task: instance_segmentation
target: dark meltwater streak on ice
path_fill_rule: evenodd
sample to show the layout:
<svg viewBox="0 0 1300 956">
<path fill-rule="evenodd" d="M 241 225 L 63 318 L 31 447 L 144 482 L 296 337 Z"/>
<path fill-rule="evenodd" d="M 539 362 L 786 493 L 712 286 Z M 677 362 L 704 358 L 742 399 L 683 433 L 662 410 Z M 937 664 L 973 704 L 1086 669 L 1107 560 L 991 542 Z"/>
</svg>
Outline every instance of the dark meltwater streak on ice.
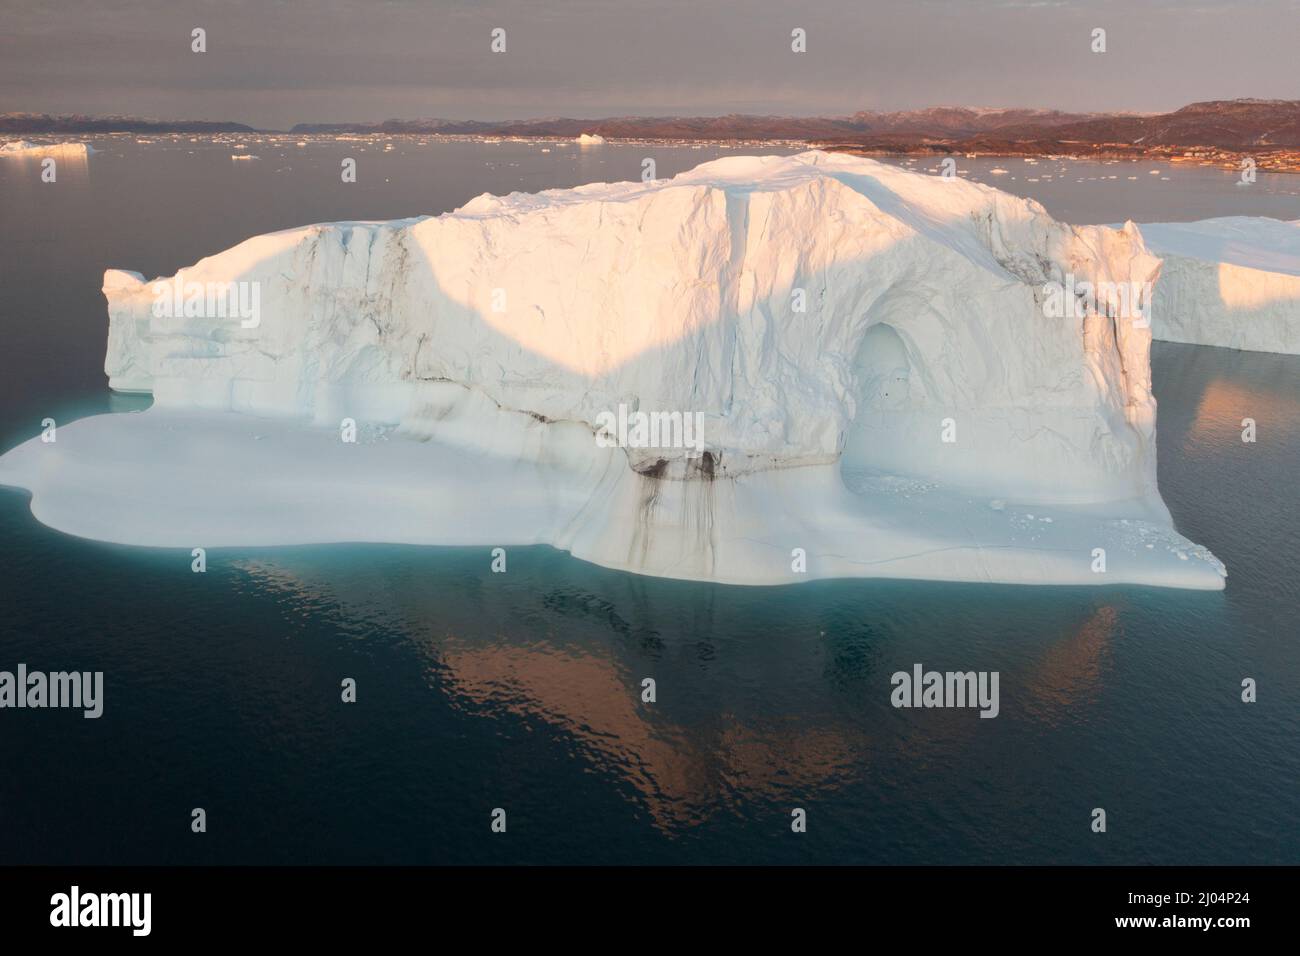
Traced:
<svg viewBox="0 0 1300 956">
<path fill-rule="evenodd" d="M 70 711 L 0 710 L 0 859 L 6 862 L 90 863 L 279 862 L 876 862 L 1293 863 L 1300 859 L 1299 535 L 1300 358 L 1161 344 L 1154 347 L 1161 487 L 1180 531 L 1223 558 L 1231 574 L 1224 593 L 1128 588 L 1046 588 L 859 581 L 748 589 L 636 577 L 587 565 L 547 548 L 511 549 L 507 574 L 490 574 L 488 550 L 372 546 L 210 552 L 206 575 L 191 574 L 189 553 L 117 547 L 65 537 L 35 522 L 24 493 L 0 488 L 0 668 L 104 670 L 105 715 L 95 722 Z M 4 252 L 0 259 L 0 448 L 37 434 L 41 420 L 143 407 L 148 400 L 108 396 L 102 372 L 106 320 L 98 286 L 105 266 L 163 275 L 253 234 L 319 220 L 384 218 L 450 209 L 477 194 L 637 177 L 646 154 L 666 176 L 727 151 L 654 148 L 447 144 L 380 152 L 376 144 L 254 145 L 261 160 L 231 163 L 227 146 L 116 142 L 52 186 L 0 164 Z M 1184 166 L 1170 173 L 1197 211 L 1179 217 L 1157 176 L 1118 213 L 1095 191 L 1056 194 L 1081 222 L 1268 213 Z M 1000 670 L 1001 712 L 892 709 L 889 676 L 918 662 L 938 670 Z M 1272 215 L 1295 219 L 1300 179 L 1260 177 L 1276 192 Z M 339 157 L 360 158 L 357 185 L 339 183 Z M 491 808 L 508 810 L 508 836 L 488 832 Z M 190 834 L 190 809 L 208 810 L 209 834 Z M 1089 832 L 1091 808 L 1107 809 L 1108 834 Z M 1242 678 L 1259 681 L 1259 703 L 1240 703 Z M 808 810 L 808 833 L 790 833 L 791 808 Z M 342 678 L 357 680 L 358 704 L 339 703 Z M 1241 443 L 1241 419 L 1257 420 L 1258 442 Z M 644 677 L 657 680 L 658 702 L 639 702 Z"/>
</svg>

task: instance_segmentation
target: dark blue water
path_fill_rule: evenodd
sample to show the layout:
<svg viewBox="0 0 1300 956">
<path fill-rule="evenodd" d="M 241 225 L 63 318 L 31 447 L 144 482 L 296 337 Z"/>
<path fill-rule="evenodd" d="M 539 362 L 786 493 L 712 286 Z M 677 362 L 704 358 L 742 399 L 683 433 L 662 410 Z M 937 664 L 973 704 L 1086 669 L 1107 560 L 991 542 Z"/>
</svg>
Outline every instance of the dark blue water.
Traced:
<svg viewBox="0 0 1300 956">
<path fill-rule="evenodd" d="M 1296 476 L 1300 461 L 1300 359 L 1158 344 L 1153 361 L 1159 412 L 1160 484 L 1180 530 L 1224 559 L 1231 575 L 1222 594 L 1138 588 L 1042 588 L 897 582 L 817 582 L 789 588 L 737 588 L 636 577 L 590 566 L 547 548 L 511 549 L 508 574 L 490 574 L 488 550 L 369 546 L 209 551 L 207 574 L 191 574 L 189 553 L 127 548 L 68 538 L 36 523 L 23 493 L 0 488 L 0 668 L 103 670 L 106 704 L 99 721 L 61 710 L 0 710 L 0 861 L 27 863 L 381 863 L 472 862 L 1300 863 L 1300 560 Z M 442 146 L 386 159 L 383 180 L 349 193 L 320 185 L 348 144 L 329 145 L 281 174 L 268 160 L 238 163 L 188 144 L 167 151 L 121 146 L 51 187 L 0 166 L 5 255 L 0 256 L 0 448 L 37 433 L 39 422 L 141 404 L 108 395 L 101 370 L 106 322 L 98 280 L 107 265 L 161 275 L 256 232 L 307 221 L 436 212 L 523 175 L 527 188 L 637 175 L 641 147 L 604 159 L 630 168 L 607 176 L 601 161 L 511 144 Z M 972 710 L 894 710 L 889 676 L 918 662 L 937 670 L 999 670 L 1001 715 L 984 721 Z M 696 150 L 656 151 L 664 175 L 709 157 Z M 1240 442 L 1241 418 L 1257 419 L 1258 442 Z M 193 807 L 208 811 L 208 833 L 190 833 Z M 358 703 L 340 702 L 342 679 L 357 680 Z M 807 834 L 789 830 L 794 807 L 808 811 Z M 1259 702 L 1241 703 L 1244 677 L 1258 681 Z M 507 810 L 507 834 L 490 832 L 490 812 Z M 1090 831 L 1092 808 L 1107 810 L 1107 833 Z M 657 680 L 657 702 L 640 701 L 644 677 Z"/>
</svg>

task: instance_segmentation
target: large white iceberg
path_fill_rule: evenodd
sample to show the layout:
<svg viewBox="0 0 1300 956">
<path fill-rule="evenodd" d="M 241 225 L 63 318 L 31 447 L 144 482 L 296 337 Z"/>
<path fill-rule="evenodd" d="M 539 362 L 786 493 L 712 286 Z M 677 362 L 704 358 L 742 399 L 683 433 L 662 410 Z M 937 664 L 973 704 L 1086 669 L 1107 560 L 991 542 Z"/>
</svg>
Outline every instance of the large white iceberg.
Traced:
<svg viewBox="0 0 1300 956">
<path fill-rule="evenodd" d="M 121 270 L 105 274 L 110 323 L 106 368 L 113 388 L 153 392 L 148 412 L 95 417 L 59 427 L 56 442 L 31 441 L 0 458 L 0 482 L 31 489 L 34 515 L 55 528 L 102 540 L 183 548 L 357 541 L 494 546 L 546 543 L 606 566 L 665 576 L 754 584 L 849 576 L 1072 584 L 1129 582 L 1212 589 L 1223 587 L 1223 565 L 1176 533 L 1156 487 L 1155 404 L 1150 391 L 1149 331 L 1121 314 L 1047 319 L 1043 287 L 1072 275 L 1100 284 L 1151 282 L 1161 267 L 1135 228 L 1071 227 L 1052 220 L 1038 204 L 981 185 L 920 174 L 859 158 L 812 152 L 796 156 L 719 159 L 668 181 L 609 184 L 474 200 L 446 216 L 318 225 L 256 237 L 154 284 Z M 693 440 L 647 446 L 625 423 L 650 412 L 696 425 Z M 214 309 L 187 291 L 237 287 L 255 291 L 261 315 Z"/>
<path fill-rule="evenodd" d="M 1300 221 L 1283 221 L 1260 217 L 1228 217 L 1194 222 L 1147 224 L 1140 226 L 1148 247 L 1164 259 L 1164 269 L 1155 289 L 1151 317 L 1154 338 L 1159 340 L 1258 351 L 1300 354 Z"/>
</svg>

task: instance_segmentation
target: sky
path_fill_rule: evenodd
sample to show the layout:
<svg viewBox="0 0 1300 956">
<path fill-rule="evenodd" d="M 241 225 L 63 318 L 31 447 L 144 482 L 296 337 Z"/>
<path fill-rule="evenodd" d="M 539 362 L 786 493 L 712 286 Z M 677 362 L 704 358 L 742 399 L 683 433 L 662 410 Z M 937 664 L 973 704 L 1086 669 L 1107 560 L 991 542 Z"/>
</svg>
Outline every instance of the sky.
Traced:
<svg viewBox="0 0 1300 956">
<path fill-rule="evenodd" d="M 299 122 L 358 122 L 396 118 L 505 119 L 560 116 L 771 114 L 831 115 L 943 105 L 1047 107 L 1075 111 L 1166 111 L 1200 100 L 1245 97 L 1300 99 L 1296 38 L 1300 36 L 1299 0 L 636 0 L 44 0 L 0 0 L 0 110 L 235 121 L 280 130 Z M 807 52 L 791 52 L 791 30 L 806 30 Z M 191 30 L 206 30 L 207 52 L 191 51 Z M 491 52 L 492 29 L 505 29 L 506 52 Z M 1092 52 L 1093 29 L 1106 30 L 1106 52 Z"/>
</svg>

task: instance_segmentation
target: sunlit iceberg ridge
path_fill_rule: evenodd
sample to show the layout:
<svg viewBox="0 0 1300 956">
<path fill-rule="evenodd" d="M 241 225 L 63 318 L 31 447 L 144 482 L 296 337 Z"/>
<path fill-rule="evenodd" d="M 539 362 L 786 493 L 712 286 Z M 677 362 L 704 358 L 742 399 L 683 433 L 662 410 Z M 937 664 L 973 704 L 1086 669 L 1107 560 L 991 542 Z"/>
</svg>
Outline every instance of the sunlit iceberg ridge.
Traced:
<svg viewBox="0 0 1300 956">
<path fill-rule="evenodd" d="M 545 543 L 605 566 L 661 576 L 747 584 L 781 584 L 830 577 L 896 577 L 993 582 L 1224 587 L 1224 566 L 1176 532 L 1156 486 L 1155 403 L 1150 393 L 1149 328 L 1103 302 L 1078 318 L 1048 318 L 1043 290 L 1077 276 L 1100 288 L 1153 282 L 1161 266 L 1136 229 L 1058 224 L 1036 203 L 973 183 L 910 172 L 861 158 L 810 152 L 795 156 L 723 158 L 667 181 L 591 185 L 536 194 L 483 195 L 450 214 L 377 223 L 333 222 L 256 237 L 160 281 L 113 269 L 104 276 L 109 309 L 107 370 L 112 388 L 154 394 L 148 412 L 99 416 L 58 426 L 56 441 L 36 438 L 0 457 L 0 482 L 30 490 L 35 517 L 73 535 L 124 543 L 189 549 L 359 541 L 499 547 Z"/>
</svg>

